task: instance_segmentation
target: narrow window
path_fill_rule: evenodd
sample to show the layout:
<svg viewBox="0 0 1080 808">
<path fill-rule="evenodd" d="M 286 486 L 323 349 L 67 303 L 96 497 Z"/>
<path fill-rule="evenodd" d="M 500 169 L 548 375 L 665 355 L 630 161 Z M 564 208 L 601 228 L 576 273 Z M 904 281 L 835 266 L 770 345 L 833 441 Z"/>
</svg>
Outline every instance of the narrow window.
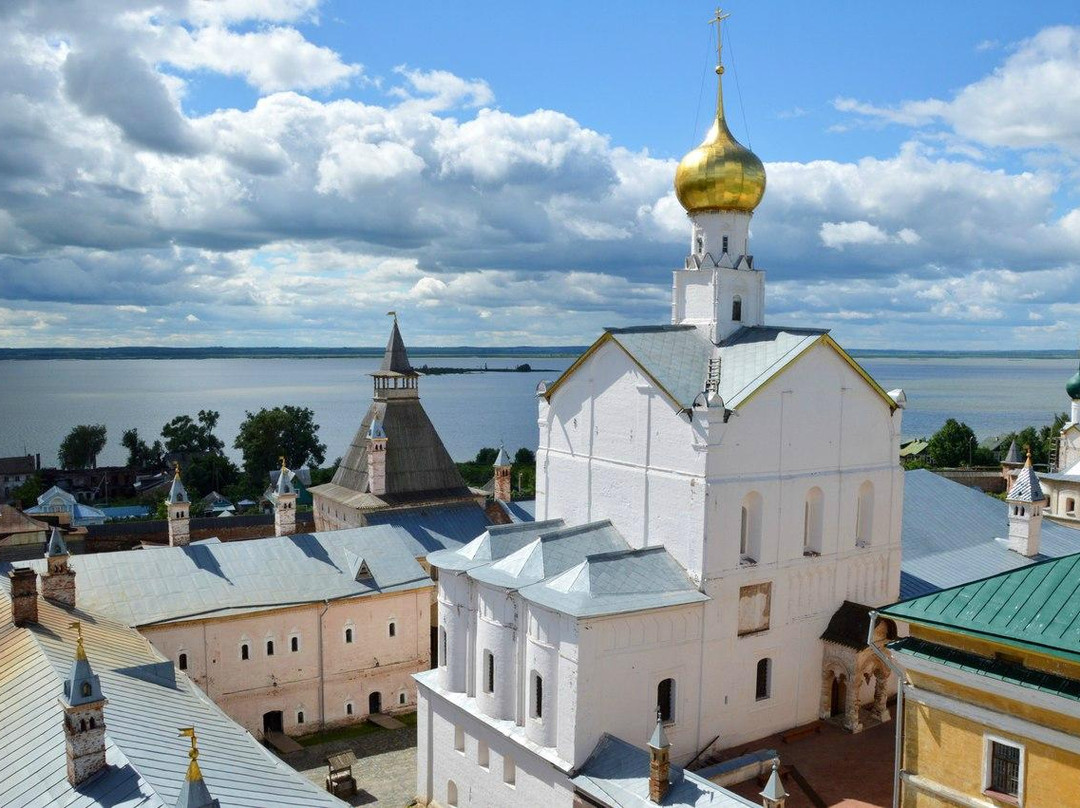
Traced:
<svg viewBox="0 0 1080 808">
<path fill-rule="evenodd" d="M 758 661 L 756 671 L 756 681 L 755 694 L 756 700 L 760 701 L 770 698 L 771 692 L 771 660 L 768 658 L 764 658 Z"/>
<path fill-rule="evenodd" d="M 532 694 L 532 716 L 538 719 L 542 719 L 543 707 L 543 679 L 535 670 L 532 674 L 533 683 Z"/>
<path fill-rule="evenodd" d="M 750 492 L 743 500 L 740 517 L 740 562 L 748 564 L 757 563 L 761 556 L 761 529 L 763 508 L 761 495 L 756 492 Z"/>
<path fill-rule="evenodd" d="M 180 670 L 186 670 L 188 665 L 188 659 L 186 653 L 180 653 L 178 659 L 178 666 Z"/>
<path fill-rule="evenodd" d="M 274 656 L 274 641 L 269 639 L 266 643 L 266 656 Z"/>
<path fill-rule="evenodd" d="M 1067 498 L 1065 510 L 1068 515 L 1074 515 L 1075 509 L 1075 499 L 1071 498 Z"/>
<path fill-rule="evenodd" d="M 96 721 L 95 717 L 91 716 L 89 719 L 89 728 L 91 729 L 95 729 L 96 727 Z"/>
<path fill-rule="evenodd" d="M 299 651 L 299 636 L 294 636 L 290 638 L 290 648 L 291 652 L 295 653 Z"/>
<path fill-rule="evenodd" d="M 478 764 L 485 769 L 489 767 L 489 749 L 487 744 L 483 741 L 478 741 L 477 756 L 477 760 Z"/>
<path fill-rule="evenodd" d="M 740 556 L 745 557 L 748 553 L 748 509 L 744 504 L 741 509 L 740 540 Z"/>
<path fill-rule="evenodd" d="M 493 693 L 495 686 L 495 660 L 491 651 L 484 651 L 484 668 L 485 672 L 484 689 L 486 693 Z"/>
<path fill-rule="evenodd" d="M 248 660 L 250 657 L 250 651 L 248 643 L 243 643 L 240 647 L 240 655 L 242 660 Z"/>
<path fill-rule="evenodd" d="M 989 781 L 987 787 L 989 791 L 1014 798 L 1019 796 L 1021 749 L 1011 744 L 997 741 L 990 741 Z"/>
<path fill-rule="evenodd" d="M 83 682 L 81 689 L 81 695 L 84 697 L 88 697 L 92 695 L 92 685 L 88 682 Z"/>
<path fill-rule="evenodd" d="M 503 759 L 503 777 L 504 781 L 507 785 L 514 786 L 516 781 L 516 767 L 515 762 L 512 756 L 506 755 Z"/>
<path fill-rule="evenodd" d="M 820 488 L 814 487 L 808 493 L 804 505 L 804 521 L 803 554 L 807 556 L 819 556 L 822 551 L 823 517 L 823 510 L 824 500 L 823 493 Z"/>
<path fill-rule="evenodd" d="M 346 702 L 345 706 L 345 710 L 346 714 L 350 716 L 353 715 L 353 702 Z"/>
<path fill-rule="evenodd" d="M 304 712 L 302 711 L 298 711 L 297 714 L 297 724 L 304 724 Z"/>
<path fill-rule="evenodd" d="M 457 752 L 464 752 L 465 745 L 464 740 L 464 729 L 460 726 L 455 726 L 455 738 L 454 747 Z"/>
<path fill-rule="evenodd" d="M 444 667 L 448 664 L 447 651 L 447 640 L 445 628 L 440 626 L 438 630 L 439 635 L 438 661 L 440 666 Z"/>
<path fill-rule="evenodd" d="M 657 688 L 657 705 L 661 721 L 665 723 L 672 723 L 674 720 L 674 696 L 675 684 L 673 678 L 668 678 L 661 681 Z"/>
<path fill-rule="evenodd" d="M 392 621 L 388 625 L 388 635 L 392 638 L 396 636 L 396 623 Z"/>
<path fill-rule="evenodd" d="M 871 543 L 874 515 L 874 495 L 873 484 L 869 481 L 864 481 L 860 487 L 858 495 L 856 521 L 856 546 L 861 547 L 868 547 Z"/>
<path fill-rule="evenodd" d="M 405 692 L 399 693 L 399 705 L 405 705 L 407 702 L 407 696 Z"/>
<path fill-rule="evenodd" d="M 458 806 L 458 790 L 454 781 L 450 780 L 447 785 L 447 804 L 450 806 Z"/>
<path fill-rule="evenodd" d="M 740 296 L 736 295 L 732 301 L 732 316 L 731 318 L 733 322 L 741 322 L 742 316 L 742 302 Z"/>
<path fill-rule="evenodd" d="M 729 236 L 722 236 L 722 253 L 727 253 L 729 245 Z"/>
<path fill-rule="evenodd" d="M 350 626 L 345 629 L 345 643 L 350 645 L 353 641 L 353 630 Z"/>
</svg>

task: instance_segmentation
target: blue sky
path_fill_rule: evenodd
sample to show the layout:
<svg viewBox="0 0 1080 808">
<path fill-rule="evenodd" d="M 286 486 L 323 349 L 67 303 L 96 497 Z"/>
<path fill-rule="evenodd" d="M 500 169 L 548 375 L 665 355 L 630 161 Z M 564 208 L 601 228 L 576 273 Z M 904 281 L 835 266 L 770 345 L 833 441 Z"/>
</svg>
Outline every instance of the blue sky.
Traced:
<svg viewBox="0 0 1080 808">
<path fill-rule="evenodd" d="M 687 239 L 685 220 L 670 191 L 675 160 L 700 140 L 713 110 L 712 5 L 692 3 L 373 3 L 264 0 L 38 3 L 16 0 L 0 9 L 0 201 L 0 345 L 356 345 L 382 342 L 387 308 L 395 308 L 412 344 L 558 344 L 590 342 L 602 326 L 665 320 L 672 269 L 681 265 Z M 769 321 L 828 327 L 848 347 L 1074 348 L 1080 329 L 1080 221 L 1076 159 L 1080 151 L 1080 10 L 1072 3 L 828 4 L 732 2 L 727 26 L 725 94 L 733 131 L 765 160 L 770 185 L 752 228 L 756 263 L 769 271 Z"/>
</svg>

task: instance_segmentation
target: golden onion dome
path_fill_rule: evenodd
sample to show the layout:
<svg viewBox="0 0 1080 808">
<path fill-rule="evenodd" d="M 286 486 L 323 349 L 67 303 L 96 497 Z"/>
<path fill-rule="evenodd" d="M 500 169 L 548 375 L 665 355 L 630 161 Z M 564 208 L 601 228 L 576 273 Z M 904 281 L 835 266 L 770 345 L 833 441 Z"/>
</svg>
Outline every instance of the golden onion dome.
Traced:
<svg viewBox="0 0 1080 808">
<path fill-rule="evenodd" d="M 762 161 L 752 152 L 737 141 L 731 133 L 725 120 L 722 91 L 723 65 L 717 65 L 718 80 L 716 117 L 703 142 L 681 159 L 677 167 L 674 184 L 678 200 L 688 213 L 715 210 L 752 212 L 761 201 L 766 187 L 766 175 Z"/>
</svg>

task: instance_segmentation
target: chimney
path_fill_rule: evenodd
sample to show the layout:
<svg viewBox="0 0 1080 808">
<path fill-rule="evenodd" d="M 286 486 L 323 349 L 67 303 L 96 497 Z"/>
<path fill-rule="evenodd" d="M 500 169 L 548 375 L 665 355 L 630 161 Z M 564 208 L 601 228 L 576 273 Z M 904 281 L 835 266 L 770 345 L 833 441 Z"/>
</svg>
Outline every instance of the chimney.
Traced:
<svg viewBox="0 0 1080 808">
<path fill-rule="evenodd" d="M 41 595 L 48 600 L 64 607 L 73 609 L 76 605 L 75 572 L 69 566 L 69 553 L 58 528 L 54 526 L 46 551 L 47 573 L 41 578 Z"/>
<path fill-rule="evenodd" d="M 375 418 L 368 431 L 367 464 L 369 493 L 378 496 L 387 494 L 386 475 L 386 456 L 388 440 L 381 421 Z"/>
<path fill-rule="evenodd" d="M 292 473 L 285 465 L 285 458 L 281 456 L 281 466 L 273 496 L 275 531 L 275 536 L 287 536 L 296 533 L 296 503 L 297 497 L 294 486 L 291 481 Z"/>
<path fill-rule="evenodd" d="M 12 601 L 12 619 L 15 626 L 21 627 L 38 622 L 37 583 L 37 575 L 34 569 L 20 568 L 13 569 L 9 572 L 10 586 L 10 593 Z"/>
<path fill-rule="evenodd" d="M 104 707 L 108 704 L 101 691 L 99 677 L 93 672 L 83 646 L 81 623 L 75 622 L 69 626 L 77 631 L 76 653 L 69 676 L 64 683 L 64 694 L 59 700 L 64 713 L 64 731 L 68 781 L 73 786 L 78 786 L 106 767 Z"/>
<path fill-rule="evenodd" d="M 494 463 L 494 498 L 500 501 L 507 502 L 511 502 L 511 462 L 503 446 L 500 446 L 500 450 Z"/>
<path fill-rule="evenodd" d="M 1007 544 L 1008 548 L 1029 558 L 1038 555 L 1040 551 L 1042 509 L 1046 502 L 1038 477 L 1033 470 L 1031 454 L 1029 447 L 1026 463 L 1017 474 L 1015 480 L 1006 497 L 1009 528 Z"/>
<path fill-rule="evenodd" d="M 762 799 L 763 808 L 785 808 L 787 794 L 782 784 L 778 769 L 778 763 L 774 760 L 772 771 L 769 779 L 763 791 L 758 794 Z"/>
<path fill-rule="evenodd" d="M 656 726 L 648 744 L 650 756 L 649 797 L 652 802 L 659 804 L 663 801 L 669 788 L 669 758 L 670 746 L 664 730 L 660 711 L 658 708 L 656 718 Z"/>
</svg>

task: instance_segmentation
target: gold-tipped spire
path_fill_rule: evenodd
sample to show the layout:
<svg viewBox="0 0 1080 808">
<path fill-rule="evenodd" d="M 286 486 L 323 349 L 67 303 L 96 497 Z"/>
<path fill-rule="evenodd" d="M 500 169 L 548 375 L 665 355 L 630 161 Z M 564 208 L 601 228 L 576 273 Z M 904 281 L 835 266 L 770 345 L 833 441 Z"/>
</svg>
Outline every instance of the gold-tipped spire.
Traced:
<svg viewBox="0 0 1080 808">
<path fill-rule="evenodd" d="M 1026 457 L 1025 468 L 1033 468 L 1032 453 L 1030 445 L 1026 445 Z"/>
<path fill-rule="evenodd" d="M 199 754 L 197 746 L 197 740 L 194 727 L 179 728 L 180 737 L 188 737 L 191 741 L 191 748 L 188 753 L 190 761 L 187 772 L 186 779 L 189 782 L 194 782 L 202 780 L 202 773 L 197 761 Z"/>
<path fill-rule="evenodd" d="M 181 472 L 179 462 L 174 460 L 174 479 L 179 480 Z"/>
<path fill-rule="evenodd" d="M 80 621 L 74 621 L 68 627 L 76 629 L 77 635 L 76 660 L 87 661 L 87 656 L 84 648 L 82 630 Z"/>
<path fill-rule="evenodd" d="M 675 180 L 676 195 L 683 207 L 690 213 L 713 210 L 752 212 L 760 202 L 765 191 L 766 177 L 763 164 L 755 154 L 737 142 L 727 126 L 724 111 L 722 81 L 724 70 L 722 59 L 722 22 L 730 16 L 718 8 L 710 23 L 717 28 L 717 97 L 715 119 L 703 142 L 681 159 L 676 171 Z"/>
<path fill-rule="evenodd" d="M 286 459 L 284 455 L 278 457 L 281 465 L 281 470 L 283 473 L 286 469 Z"/>
</svg>

